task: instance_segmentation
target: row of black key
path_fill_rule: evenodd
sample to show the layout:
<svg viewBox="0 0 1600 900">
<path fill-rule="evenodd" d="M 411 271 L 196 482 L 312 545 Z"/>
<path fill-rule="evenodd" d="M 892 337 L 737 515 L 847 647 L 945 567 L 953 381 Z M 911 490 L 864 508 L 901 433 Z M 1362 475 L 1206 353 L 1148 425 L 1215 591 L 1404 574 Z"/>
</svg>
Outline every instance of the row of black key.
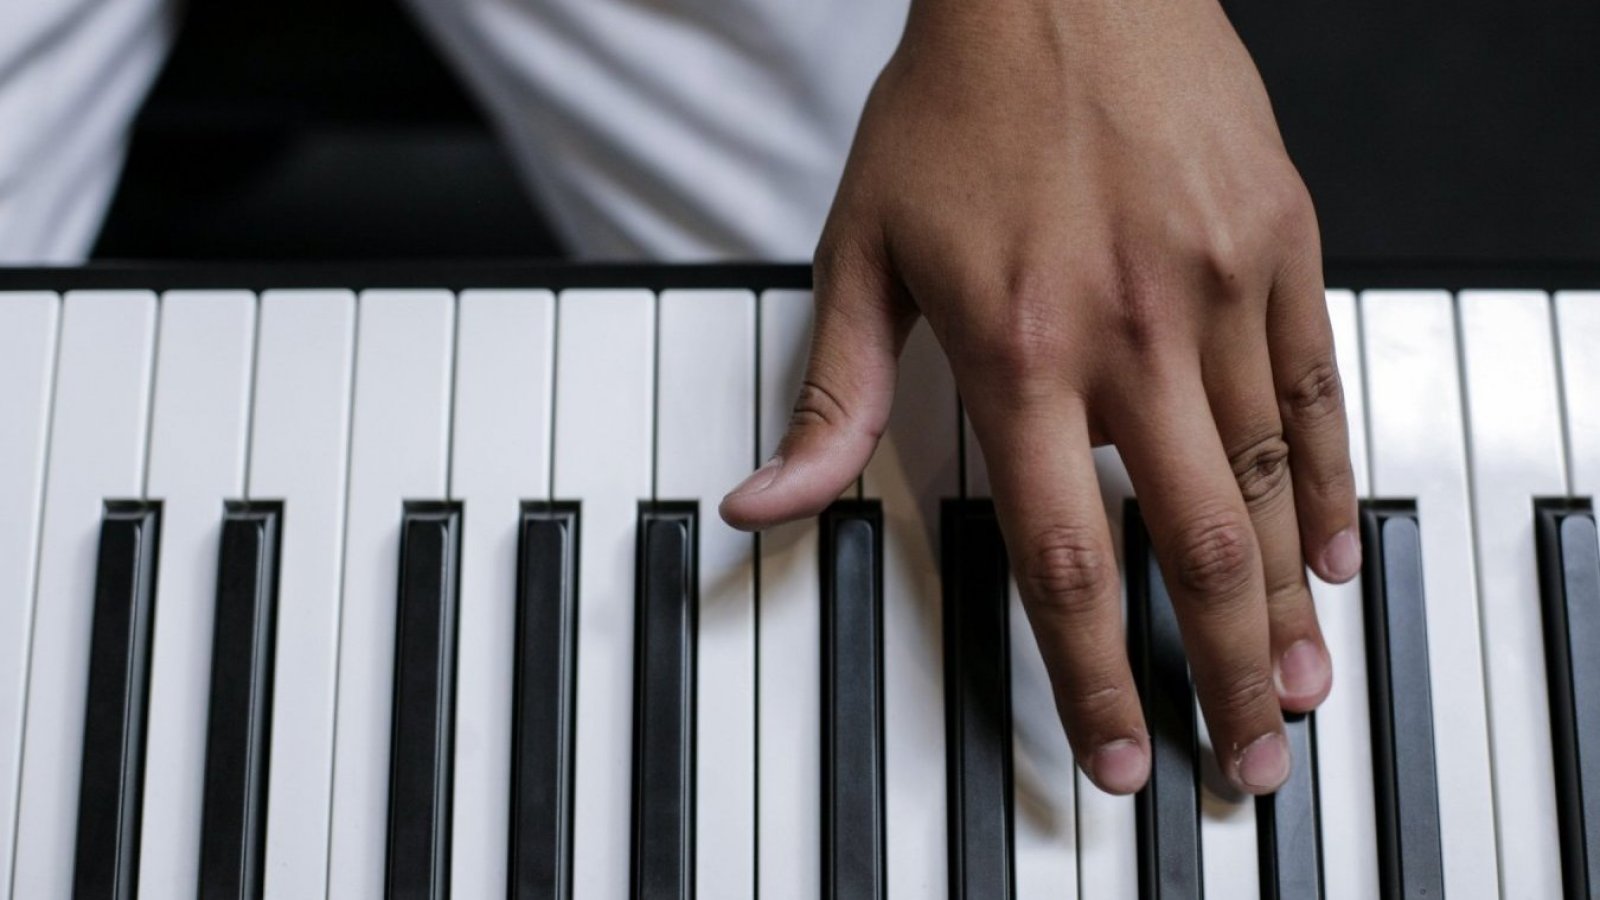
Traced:
<svg viewBox="0 0 1600 900">
<path fill-rule="evenodd" d="M 220 536 L 198 883 L 201 897 L 249 898 L 261 896 L 272 695 L 278 554 L 283 515 L 281 503 L 228 503 Z M 134 894 L 139 848 L 139 817 L 160 521 L 160 503 L 108 501 L 100 538 L 73 889 L 78 897 L 128 898 Z M 460 505 L 446 503 L 409 503 L 401 527 L 386 892 L 391 896 L 445 897 L 448 883 Z M 577 505 L 529 503 L 522 514 L 518 609 L 512 875 L 517 896 L 564 896 L 569 884 Z M 693 612 L 685 594 L 676 604 Z"/>
<path fill-rule="evenodd" d="M 1435 777 L 1420 528 L 1414 503 L 1381 501 L 1363 504 L 1364 587 L 1381 889 L 1385 897 L 1440 897 L 1443 892 L 1437 781 Z M 963 501 L 944 507 L 945 632 L 950 814 L 950 896 L 967 898 L 1011 896 L 1009 711 L 1005 670 L 1005 564 L 992 509 L 987 502 Z M 1148 899 L 1203 896 L 1199 785 L 1201 752 L 1193 691 L 1175 612 L 1136 506 L 1130 502 L 1124 515 L 1129 654 L 1151 736 L 1153 755 L 1150 781 L 1136 799 L 1140 893 Z M 1590 896 L 1600 885 L 1600 667 L 1591 648 L 1600 645 L 1600 550 L 1592 511 L 1585 502 L 1541 501 L 1536 508 L 1556 749 L 1565 878 L 1568 896 Z M 1261 893 L 1267 898 L 1323 897 L 1314 715 L 1289 715 L 1285 726 L 1292 759 L 1291 779 L 1274 795 L 1256 800 Z"/>
<path fill-rule="evenodd" d="M 942 513 L 951 895 L 1002 898 L 1013 893 L 1007 561 L 991 503 L 948 500 Z M 834 897 L 886 896 L 882 664 L 882 520 L 875 502 L 838 502 L 821 516 L 824 880 Z M 274 503 L 229 503 L 221 534 L 199 882 L 204 897 L 259 897 L 261 888 L 277 559 L 283 509 Z M 462 524 L 459 504 L 411 503 L 404 512 L 398 604 L 387 876 L 390 895 L 439 897 L 448 894 L 457 563 Z M 687 897 L 693 894 L 696 504 L 641 504 L 637 562 L 633 886 L 636 897 Z M 512 776 L 511 891 L 521 897 L 562 897 L 570 894 L 578 504 L 527 503 L 520 532 Z M 138 854 L 138 823 L 160 506 L 152 503 L 110 502 L 103 523 L 97 581 L 75 877 L 79 896 L 131 897 Z M 1363 507 L 1366 612 L 1381 876 L 1386 896 L 1438 896 L 1442 888 L 1418 521 L 1410 503 L 1369 503 Z M 1130 655 L 1151 731 L 1154 758 L 1150 783 L 1137 800 L 1141 893 L 1151 898 L 1201 895 L 1197 721 L 1177 620 L 1136 508 L 1130 503 L 1126 523 Z M 1566 883 L 1573 894 L 1587 894 L 1600 858 L 1600 791 L 1600 665 L 1581 650 L 1600 640 L 1600 549 L 1587 505 L 1541 503 L 1538 524 Z M 1295 773 L 1281 791 L 1257 802 L 1263 894 L 1277 898 L 1321 895 L 1313 716 L 1287 721 Z"/>
</svg>

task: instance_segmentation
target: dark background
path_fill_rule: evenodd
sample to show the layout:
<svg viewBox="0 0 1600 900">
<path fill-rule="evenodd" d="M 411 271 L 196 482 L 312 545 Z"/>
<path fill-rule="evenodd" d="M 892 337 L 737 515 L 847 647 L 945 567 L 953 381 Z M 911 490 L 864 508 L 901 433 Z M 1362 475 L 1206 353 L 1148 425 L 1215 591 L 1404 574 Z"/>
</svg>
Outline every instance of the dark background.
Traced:
<svg viewBox="0 0 1600 900">
<path fill-rule="evenodd" d="M 93 256 L 111 259 L 396 259 L 422 257 L 556 257 L 562 252 L 472 101 L 440 61 L 399 0 L 189 0 L 176 45 L 135 126 L 126 172 Z"/>
<path fill-rule="evenodd" d="M 175 51 L 138 120 L 127 171 L 94 255 L 119 259 L 280 259 L 556 257 L 562 252 L 472 103 L 395 0 L 191 0 Z M 1590 0 L 1380 2 L 1376 0 L 1227 0 L 1227 9 L 1262 71 L 1290 151 L 1318 204 L 1328 258 L 1355 262 L 1600 263 L 1600 3 Z"/>
</svg>

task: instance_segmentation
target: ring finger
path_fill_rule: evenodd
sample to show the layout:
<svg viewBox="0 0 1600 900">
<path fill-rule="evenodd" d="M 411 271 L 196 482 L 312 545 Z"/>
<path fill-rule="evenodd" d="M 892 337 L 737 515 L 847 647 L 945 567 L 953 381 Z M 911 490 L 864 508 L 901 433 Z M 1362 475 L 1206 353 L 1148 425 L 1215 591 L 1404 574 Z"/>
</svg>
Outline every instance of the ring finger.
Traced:
<svg viewBox="0 0 1600 900">
<path fill-rule="evenodd" d="M 1291 474 L 1290 448 L 1284 439 L 1268 351 L 1260 339 L 1241 334 L 1213 343 L 1214 351 L 1204 362 L 1204 381 L 1218 433 L 1251 520 L 1260 550 L 1271 643 L 1274 683 L 1281 705 L 1299 713 L 1317 707 L 1331 688 L 1332 671 L 1306 578 Z"/>
</svg>

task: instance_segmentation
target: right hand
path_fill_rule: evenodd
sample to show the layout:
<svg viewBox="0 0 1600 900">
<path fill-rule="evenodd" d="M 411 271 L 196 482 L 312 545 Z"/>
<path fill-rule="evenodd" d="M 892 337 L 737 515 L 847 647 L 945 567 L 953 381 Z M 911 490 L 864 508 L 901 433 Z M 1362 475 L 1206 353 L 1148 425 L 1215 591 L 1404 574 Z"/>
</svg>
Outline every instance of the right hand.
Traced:
<svg viewBox="0 0 1600 900">
<path fill-rule="evenodd" d="M 1359 570 L 1355 501 L 1342 400 L 1324 301 L 1317 228 L 1309 198 L 1281 143 L 1265 92 L 1246 53 L 1214 0 L 1001 0 L 980 6 L 956 0 L 916 0 L 904 39 L 870 98 L 816 259 L 817 316 L 808 374 L 778 458 L 725 498 L 721 512 L 735 526 L 754 529 L 818 512 L 861 473 L 887 423 L 899 350 L 916 315 L 925 315 L 948 356 L 984 453 L 1018 586 L 1052 679 L 1057 707 L 1081 766 L 1101 788 L 1120 794 L 1137 790 L 1149 775 L 1150 743 L 1125 651 L 1113 542 L 1102 514 L 1090 446 L 1115 442 L 1128 467 L 1176 606 L 1196 687 L 1224 773 L 1243 791 L 1269 793 L 1285 780 L 1290 765 L 1280 709 L 1311 710 L 1328 694 L 1333 673 L 1304 576 L 1305 562 L 1330 581 L 1347 581 Z"/>
</svg>

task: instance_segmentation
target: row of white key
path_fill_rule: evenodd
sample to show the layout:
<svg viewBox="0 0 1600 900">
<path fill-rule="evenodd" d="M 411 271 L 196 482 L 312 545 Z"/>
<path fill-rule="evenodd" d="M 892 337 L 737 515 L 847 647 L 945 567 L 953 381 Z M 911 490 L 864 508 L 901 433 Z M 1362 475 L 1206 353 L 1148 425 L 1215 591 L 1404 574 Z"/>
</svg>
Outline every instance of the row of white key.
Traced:
<svg viewBox="0 0 1600 900">
<path fill-rule="evenodd" d="M 1363 496 L 1417 498 L 1422 532 L 1445 892 L 1460 897 L 1553 896 L 1562 890 L 1554 775 L 1532 513 L 1534 498 L 1593 494 L 1600 457 L 1594 354 L 1570 350 L 1600 342 L 1600 294 L 1491 291 L 1368 291 L 1360 297 L 1334 290 L 1328 302 L 1344 379 L 1357 486 Z M 1321 796 L 1320 814 L 1328 896 L 1371 896 L 1377 893 L 1371 754 L 1359 583 L 1332 586 L 1314 582 L 1313 590 L 1337 670 L 1334 689 L 1318 714 L 1317 751 Z M 1242 865 L 1245 845 L 1233 825 L 1250 814 L 1207 797 L 1202 825 L 1208 891 L 1253 892 L 1254 870 Z M 1207 842 L 1221 836 L 1233 852 L 1214 854 Z"/>
<path fill-rule="evenodd" d="M 0 880 L 18 896 L 64 895 L 70 883 L 81 727 L 81 709 L 99 504 L 108 497 L 159 497 L 165 504 L 140 881 L 147 891 L 192 893 L 197 845 L 216 529 L 222 500 L 245 495 L 286 501 L 279 648 L 294 648 L 293 665 L 277 666 L 266 880 L 268 896 L 369 895 L 383 886 L 386 760 L 398 510 L 403 499 L 449 495 L 469 504 L 463 556 L 462 657 L 452 876 L 454 889 L 476 895 L 504 884 L 510 687 L 509 631 L 517 502 L 550 497 L 584 499 L 574 888 L 581 897 L 625 893 L 631 722 L 632 560 L 636 503 L 651 496 L 703 499 L 700 740 L 698 885 L 703 896 L 814 896 L 820 819 L 814 715 L 818 699 L 814 526 L 802 523 L 762 537 L 759 592 L 752 541 L 716 523 L 709 503 L 777 444 L 801 367 L 810 306 L 800 292 L 566 292 L 389 292 L 292 292 L 100 293 L 0 295 L 0 499 L 19 513 L 0 524 L 0 639 L 15 645 L 0 655 Z M 1600 295 L 1496 292 L 1330 292 L 1362 493 L 1417 497 L 1422 514 L 1446 884 L 1457 896 L 1544 894 L 1559 878 L 1529 497 L 1596 491 L 1600 477 Z M 924 328 L 910 346 L 895 421 L 860 489 L 884 503 L 889 879 L 893 896 L 936 896 L 945 886 L 943 726 L 935 504 L 960 490 L 956 393 Z M 1019 897 L 1074 879 L 1095 897 L 1134 891 L 1131 804 L 1076 785 L 1039 784 L 1072 775 L 1035 658 L 1014 655 L 1019 793 L 1017 840 Z M 1339 674 L 1318 728 L 1329 895 L 1364 895 L 1375 883 L 1369 788 L 1328 791 L 1327 784 L 1371 785 L 1357 587 L 1314 587 Z M 1249 808 L 1220 797 L 1204 834 L 1254 835 Z M 1115 454 L 1100 452 L 1109 510 L 1120 512 Z M 1069 808 L 1033 820 L 1040 797 Z"/>
<path fill-rule="evenodd" d="M 562 493 L 585 498 L 584 681 L 579 723 L 576 882 L 579 896 L 610 896 L 625 880 L 631 716 L 632 532 L 636 506 L 659 481 L 690 496 L 711 496 L 743 475 L 754 461 L 754 296 L 748 292 L 668 292 L 660 297 L 661 323 L 674 335 L 657 384 L 655 295 L 648 292 L 571 292 L 558 331 L 550 292 L 464 292 L 459 302 L 448 292 L 279 292 L 263 294 L 113 292 L 0 296 L 7 369 L 2 408 L 17 426 L 0 445 L 4 488 L 19 509 L 0 539 L 12 584 L 2 608 L 19 644 L 0 687 L 4 883 L 15 896 L 64 896 L 71 885 L 77 784 L 95 544 L 104 499 L 147 496 L 165 501 L 139 880 L 148 893 L 194 893 L 217 534 L 222 501 L 243 496 L 283 499 L 288 515 L 284 532 L 265 888 L 268 897 L 373 895 L 382 891 L 386 781 L 388 747 L 398 513 L 405 498 L 449 495 L 471 500 L 480 517 L 463 544 L 463 633 L 483 646 L 463 656 L 453 883 L 472 895 L 504 884 L 507 809 L 511 589 L 518 502 Z M 736 897 L 753 878 L 755 664 L 752 539 L 710 522 L 702 533 L 702 665 L 718 677 L 701 684 L 703 766 L 715 765 L 699 786 L 702 882 Z M 655 442 L 696 449 L 655 470 Z M 659 434 L 651 426 L 657 400 L 675 411 Z M 557 402 L 567 426 L 551 451 Z M 707 390 L 732 388 L 719 404 L 704 402 Z M 703 361 L 722 359 L 724 371 L 701 372 Z"/>
</svg>

